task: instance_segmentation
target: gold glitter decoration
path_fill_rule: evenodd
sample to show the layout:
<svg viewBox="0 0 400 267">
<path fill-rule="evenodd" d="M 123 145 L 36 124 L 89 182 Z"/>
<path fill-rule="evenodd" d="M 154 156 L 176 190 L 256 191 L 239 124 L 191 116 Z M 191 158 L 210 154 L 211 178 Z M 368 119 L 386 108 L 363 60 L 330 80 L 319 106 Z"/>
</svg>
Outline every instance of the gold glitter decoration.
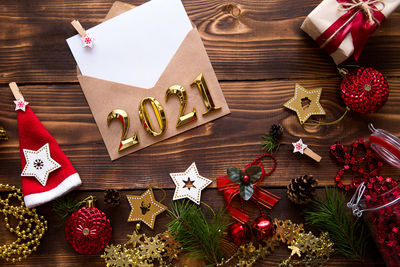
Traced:
<svg viewBox="0 0 400 267">
<path fill-rule="evenodd" d="M 105 252 L 101 257 L 105 259 L 106 266 L 127 266 L 138 267 L 159 265 L 160 266 L 172 266 L 172 260 L 177 259 L 180 251 L 178 244 L 171 237 L 168 232 L 158 234 L 152 237 L 148 237 L 144 234 L 139 234 L 140 223 L 138 223 L 135 230 L 132 235 L 128 235 L 128 241 L 122 245 L 109 245 L 105 248 Z"/>
<path fill-rule="evenodd" d="M 288 245 L 288 249 L 291 250 L 291 254 L 288 258 L 281 262 L 279 266 L 312 266 L 323 266 L 329 259 L 330 254 L 333 252 L 333 243 L 329 240 L 327 232 L 322 234 L 318 237 L 314 236 L 311 232 L 305 233 L 304 229 L 302 224 L 296 224 L 288 220 L 281 220 L 275 219 L 273 223 L 275 231 L 273 236 L 269 239 L 262 241 L 257 247 L 251 242 L 247 244 L 240 246 L 234 254 L 226 260 L 225 259 L 217 266 L 228 266 L 251 267 L 257 260 L 266 258 L 267 256 L 271 255 L 276 247 L 281 245 L 282 243 Z"/>
<path fill-rule="evenodd" d="M 330 255 L 333 251 L 333 243 L 329 240 L 328 233 L 323 233 L 318 237 L 314 236 L 311 232 L 307 233 L 302 232 L 297 235 L 292 241 L 288 247 L 292 251 L 290 256 L 278 265 L 282 267 L 285 266 L 289 267 L 294 266 L 308 266 L 312 267 L 323 266 L 329 259 Z"/>
<path fill-rule="evenodd" d="M 295 92 L 293 98 L 292 98 L 284 104 L 284 108 L 285 107 L 294 111 L 295 111 L 301 124 L 304 124 L 310 116 L 315 115 L 325 115 L 325 112 L 320 103 L 320 97 L 322 92 L 322 88 L 318 88 L 313 90 L 308 90 L 303 87 L 299 84 L 295 83 Z"/>
<path fill-rule="evenodd" d="M 0 126 L 0 141 L 4 141 L 8 140 L 8 137 L 6 131 L 3 126 Z"/>
<path fill-rule="evenodd" d="M 11 243 L 2 245 L 0 247 L 0 257 L 11 263 L 18 262 L 25 258 L 37 249 L 40 244 L 40 240 L 47 229 L 47 222 L 44 217 L 37 214 L 35 209 L 30 209 L 26 208 L 22 196 L 22 191 L 14 186 L 0 184 L 0 189 L 2 190 L 11 191 L 5 199 L 0 198 L 0 211 L 4 216 L 4 222 L 6 227 L 11 233 L 15 233 L 17 239 Z M 17 222 L 16 227 L 12 226 L 9 220 L 9 216 L 13 216 Z M 17 201 L 20 204 L 10 204 Z"/>
</svg>

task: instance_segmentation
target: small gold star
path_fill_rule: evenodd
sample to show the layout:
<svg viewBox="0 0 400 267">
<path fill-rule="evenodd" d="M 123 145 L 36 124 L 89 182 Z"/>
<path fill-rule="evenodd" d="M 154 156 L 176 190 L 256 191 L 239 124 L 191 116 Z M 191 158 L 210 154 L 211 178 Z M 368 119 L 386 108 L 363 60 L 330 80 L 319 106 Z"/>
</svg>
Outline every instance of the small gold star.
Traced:
<svg viewBox="0 0 400 267">
<path fill-rule="evenodd" d="M 188 188 L 189 191 L 190 189 L 191 188 L 197 188 L 194 186 L 194 182 L 196 181 L 191 181 L 190 178 L 190 176 L 187 181 L 183 180 L 183 182 L 186 184 L 182 187 L 184 188 Z"/>
<path fill-rule="evenodd" d="M 296 246 L 288 246 L 288 248 L 292 250 L 291 255 L 292 256 L 296 254 L 299 256 L 297 257 L 301 257 L 301 255 L 300 248 Z"/>
<path fill-rule="evenodd" d="M 283 105 L 283 106 L 296 112 L 298 117 L 301 124 L 304 124 L 310 116 L 315 115 L 324 115 L 326 114 L 324 110 L 319 102 L 322 91 L 322 88 L 318 88 L 313 90 L 307 90 L 299 84 L 295 83 L 295 92 L 293 97 Z"/>
</svg>

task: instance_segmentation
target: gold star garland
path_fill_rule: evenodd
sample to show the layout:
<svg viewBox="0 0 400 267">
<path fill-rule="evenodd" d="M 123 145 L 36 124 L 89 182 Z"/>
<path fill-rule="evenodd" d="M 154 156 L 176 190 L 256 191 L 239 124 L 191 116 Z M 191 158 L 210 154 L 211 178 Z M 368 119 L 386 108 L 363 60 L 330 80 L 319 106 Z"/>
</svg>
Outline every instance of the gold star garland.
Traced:
<svg viewBox="0 0 400 267">
<path fill-rule="evenodd" d="M 275 231 L 272 238 L 262 241 L 257 247 L 251 242 L 247 244 L 240 246 L 234 254 L 227 259 L 222 261 L 218 266 L 228 266 L 251 267 L 257 260 L 265 258 L 273 253 L 275 247 L 280 246 L 281 243 L 286 244 L 291 251 L 291 255 L 279 264 L 279 266 L 323 266 L 329 259 L 330 255 L 333 251 L 333 244 L 329 239 L 327 233 L 323 233 L 318 237 L 314 236 L 311 232 L 305 233 L 303 225 L 294 223 L 289 220 L 282 220 L 274 219 L 274 225 Z"/>
<path fill-rule="evenodd" d="M 160 265 L 161 266 L 173 266 L 172 261 L 177 258 L 180 251 L 179 246 L 167 232 L 158 234 L 152 237 L 148 237 L 144 234 L 139 234 L 140 223 L 138 223 L 135 230 L 132 235 L 128 235 L 128 240 L 125 244 L 109 245 L 105 248 L 105 253 L 100 257 L 104 258 L 106 265 L 110 267 L 115 266 L 129 266 L 136 267 Z"/>
</svg>

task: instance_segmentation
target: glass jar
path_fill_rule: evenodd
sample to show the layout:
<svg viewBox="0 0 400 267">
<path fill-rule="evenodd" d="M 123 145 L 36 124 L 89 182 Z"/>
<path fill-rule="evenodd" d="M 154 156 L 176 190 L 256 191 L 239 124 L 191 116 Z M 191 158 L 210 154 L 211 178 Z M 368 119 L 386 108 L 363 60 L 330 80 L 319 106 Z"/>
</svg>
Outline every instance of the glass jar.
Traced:
<svg viewBox="0 0 400 267">
<path fill-rule="evenodd" d="M 391 165 L 400 168 L 400 139 L 394 135 L 386 131 L 381 129 L 377 129 L 371 124 L 368 126 L 372 133 L 369 139 L 371 144 L 371 148 L 384 160 Z"/>
<path fill-rule="evenodd" d="M 347 205 L 347 206 L 353 210 L 353 214 L 359 217 L 361 217 L 365 211 L 364 219 L 372 231 L 373 235 L 381 254 L 386 262 L 386 265 L 391 267 L 400 266 L 400 184 L 383 194 L 375 196 L 375 197 L 368 195 L 362 198 L 366 188 L 363 182 L 357 189 L 353 197 Z"/>
</svg>

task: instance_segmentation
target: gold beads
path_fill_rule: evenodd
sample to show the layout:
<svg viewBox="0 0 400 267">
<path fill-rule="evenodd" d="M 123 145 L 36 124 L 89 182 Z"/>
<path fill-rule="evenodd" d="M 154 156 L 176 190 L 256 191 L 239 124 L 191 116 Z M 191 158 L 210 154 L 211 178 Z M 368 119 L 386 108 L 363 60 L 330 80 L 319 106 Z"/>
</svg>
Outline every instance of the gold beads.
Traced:
<svg viewBox="0 0 400 267">
<path fill-rule="evenodd" d="M 0 257 L 4 259 L 8 262 L 16 263 L 25 258 L 33 252 L 37 250 L 37 248 L 40 244 L 40 240 L 47 229 L 47 222 L 43 216 L 39 216 L 36 212 L 36 209 L 29 209 L 25 207 L 22 196 L 22 191 L 14 186 L 0 184 L 0 189 L 11 191 L 14 193 L 9 193 L 5 199 L 0 198 L 0 211 L 4 216 L 4 220 L 6 228 L 17 236 L 17 239 L 11 243 L 6 245 L 0 245 Z M 8 217 L 9 215 L 14 217 L 16 220 L 11 220 L 13 225 L 10 225 Z M 9 204 L 10 202 L 14 203 L 16 198 L 21 204 Z M 16 225 L 14 225 L 15 221 L 16 221 Z M 13 201 L 9 200 L 13 199 Z"/>
</svg>

